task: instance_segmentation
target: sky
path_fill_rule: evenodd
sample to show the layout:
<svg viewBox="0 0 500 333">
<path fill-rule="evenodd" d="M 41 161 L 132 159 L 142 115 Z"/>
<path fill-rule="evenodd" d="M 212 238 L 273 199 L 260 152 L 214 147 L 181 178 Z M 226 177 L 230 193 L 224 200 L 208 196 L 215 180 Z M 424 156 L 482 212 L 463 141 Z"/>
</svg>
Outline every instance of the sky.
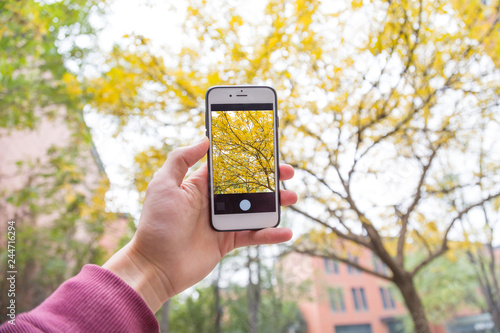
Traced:
<svg viewBox="0 0 500 333">
<path fill-rule="evenodd" d="M 100 20 L 95 25 L 104 27 L 97 38 L 100 49 L 104 52 L 111 50 L 113 44 L 120 44 L 124 35 L 131 34 L 142 35 L 152 40 L 154 46 L 171 48 L 175 51 L 180 46 L 181 27 L 185 9 L 185 2 L 179 1 L 174 5 L 164 1 L 145 1 L 122 0 L 111 2 L 108 13 L 105 17 L 105 21 Z M 130 188 L 131 182 L 128 171 L 132 169 L 133 159 L 133 152 L 148 144 L 139 136 L 135 137 L 130 133 L 127 143 L 113 137 L 114 122 L 86 109 L 85 120 L 91 129 L 94 141 L 111 183 L 111 190 L 107 193 L 109 210 L 130 213 L 137 219 L 140 213 L 137 193 Z"/>
<path fill-rule="evenodd" d="M 120 0 L 111 3 L 109 13 L 106 17 L 107 23 L 104 30 L 100 33 L 99 40 L 100 46 L 105 49 L 111 47 L 114 43 L 119 42 L 123 35 L 132 33 L 139 34 L 151 39 L 159 45 L 164 45 L 174 48 L 178 48 L 180 44 L 181 32 L 181 27 L 183 20 L 186 7 L 185 2 L 181 1 L 176 2 L 175 5 L 166 1 L 146 1 Z"/>
</svg>

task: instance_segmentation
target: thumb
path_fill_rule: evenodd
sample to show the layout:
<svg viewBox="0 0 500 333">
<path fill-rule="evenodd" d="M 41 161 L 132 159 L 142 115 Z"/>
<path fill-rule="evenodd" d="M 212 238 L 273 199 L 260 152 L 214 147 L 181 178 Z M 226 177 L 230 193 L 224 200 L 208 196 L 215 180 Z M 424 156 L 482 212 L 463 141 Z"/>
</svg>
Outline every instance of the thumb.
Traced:
<svg viewBox="0 0 500 333">
<path fill-rule="evenodd" d="M 158 173 L 160 174 L 161 179 L 168 179 L 173 181 L 178 186 L 181 184 L 189 168 L 205 156 L 209 147 L 209 140 L 205 136 L 202 140 L 195 144 L 187 147 L 177 148 L 170 153 L 166 161 Z"/>
</svg>

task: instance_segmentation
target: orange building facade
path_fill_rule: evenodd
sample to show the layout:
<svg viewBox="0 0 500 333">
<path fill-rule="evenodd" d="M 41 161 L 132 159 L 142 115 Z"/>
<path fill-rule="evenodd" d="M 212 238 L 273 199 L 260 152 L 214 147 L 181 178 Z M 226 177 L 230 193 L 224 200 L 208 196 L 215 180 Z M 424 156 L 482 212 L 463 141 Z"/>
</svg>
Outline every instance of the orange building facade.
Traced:
<svg viewBox="0 0 500 333">
<path fill-rule="evenodd" d="M 286 282 L 293 286 L 307 286 L 307 292 L 297 301 L 302 315 L 306 323 L 308 333 L 405 333 L 403 318 L 409 315 L 395 287 L 388 281 L 333 260 L 310 256 L 293 252 L 282 259 L 280 264 L 286 277 Z M 466 309 L 448 323 L 431 324 L 431 332 L 436 333 L 448 333 L 495 332 L 491 318 L 488 314 L 481 314 L 477 311 Z M 380 273 L 385 273 L 388 268 L 375 256 L 369 250 L 363 250 L 351 259 Z"/>
<path fill-rule="evenodd" d="M 358 270 L 334 260 L 308 256 L 296 253 L 291 253 L 284 260 L 284 270 L 295 272 L 289 275 L 292 281 L 310 284 L 310 291 L 298 305 L 308 326 L 307 333 L 331 332 L 340 333 L 391 332 L 389 333 L 402 332 L 403 327 L 402 318 L 406 313 L 405 307 L 396 298 L 396 292 L 389 282 Z M 382 272 L 388 268 L 369 252 L 365 251 L 352 259 L 365 266 L 372 267 L 377 271 Z"/>
</svg>

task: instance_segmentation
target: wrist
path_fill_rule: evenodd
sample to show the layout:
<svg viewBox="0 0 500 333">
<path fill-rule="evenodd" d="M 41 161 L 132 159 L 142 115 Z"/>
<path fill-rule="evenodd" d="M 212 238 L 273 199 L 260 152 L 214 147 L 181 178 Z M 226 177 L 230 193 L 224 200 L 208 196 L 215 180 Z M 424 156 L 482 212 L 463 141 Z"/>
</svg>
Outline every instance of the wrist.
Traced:
<svg viewBox="0 0 500 333">
<path fill-rule="evenodd" d="M 170 297 L 171 293 L 169 293 L 163 281 L 163 273 L 158 271 L 158 269 L 143 256 L 139 252 L 135 250 L 131 241 L 111 257 L 102 267 L 112 272 L 119 277 L 138 293 L 144 300 L 154 314 Z"/>
</svg>

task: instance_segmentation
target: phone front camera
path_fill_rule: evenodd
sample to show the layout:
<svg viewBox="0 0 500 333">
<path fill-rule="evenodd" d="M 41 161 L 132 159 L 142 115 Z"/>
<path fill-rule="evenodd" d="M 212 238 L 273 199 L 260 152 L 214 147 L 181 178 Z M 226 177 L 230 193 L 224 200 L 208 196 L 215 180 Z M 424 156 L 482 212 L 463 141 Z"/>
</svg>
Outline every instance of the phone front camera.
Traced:
<svg viewBox="0 0 500 333">
<path fill-rule="evenodd" d="M 232 97 L 232 95 L 228 95 L 231 97 Z"/>
</svg>

